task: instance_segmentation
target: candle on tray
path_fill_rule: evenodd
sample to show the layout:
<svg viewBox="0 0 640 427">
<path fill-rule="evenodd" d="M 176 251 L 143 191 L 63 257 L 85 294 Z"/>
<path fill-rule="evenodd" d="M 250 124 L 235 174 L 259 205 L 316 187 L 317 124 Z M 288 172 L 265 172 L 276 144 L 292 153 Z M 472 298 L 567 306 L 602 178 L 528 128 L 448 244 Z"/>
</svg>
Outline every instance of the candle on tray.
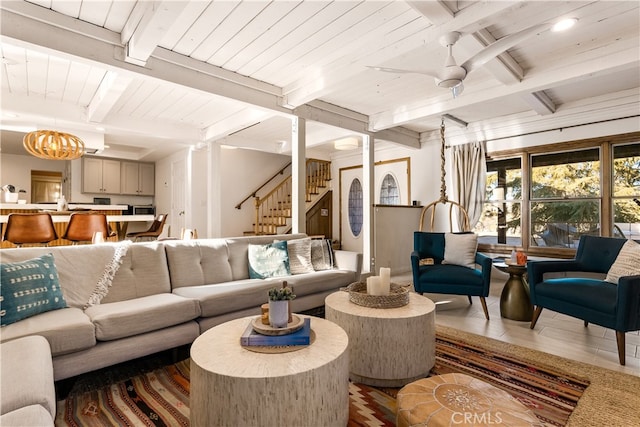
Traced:
<svg viewBox="0 0 640 427">
<path fill-rule="evenodd" d="M 390 292 L 390 274 L 391 276 L 390 268 L 381 267 L 379 270 L 380 278 L 381 282 L 380 286 L 381 286 L 382 295 L 388 295 Z"/>
<path fill-rule="evenodd" d="M 379 276 L 372 276 L 367 278 L 367 293 L 371 295 L 382 295 L 381 281 Z"/>
</svg>

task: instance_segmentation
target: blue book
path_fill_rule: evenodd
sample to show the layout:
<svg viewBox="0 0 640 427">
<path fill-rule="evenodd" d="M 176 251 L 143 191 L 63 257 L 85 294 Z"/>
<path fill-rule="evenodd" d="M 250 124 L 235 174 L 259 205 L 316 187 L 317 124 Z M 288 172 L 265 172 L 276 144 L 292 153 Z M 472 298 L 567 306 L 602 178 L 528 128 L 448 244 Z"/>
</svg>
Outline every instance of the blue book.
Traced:
<svg viewBox="0 0 640 427">
<path fill-rule="evenodd" d="M 285 346 L 308 345 L 310 344 L 310 318 L 304 318 L 304 326 L 299 330 L 290 334 L 282 335 L 265 335 L 257 333 L 253 328 L 251 321 L 239 340 L 242 346 Z"/>
</svg>

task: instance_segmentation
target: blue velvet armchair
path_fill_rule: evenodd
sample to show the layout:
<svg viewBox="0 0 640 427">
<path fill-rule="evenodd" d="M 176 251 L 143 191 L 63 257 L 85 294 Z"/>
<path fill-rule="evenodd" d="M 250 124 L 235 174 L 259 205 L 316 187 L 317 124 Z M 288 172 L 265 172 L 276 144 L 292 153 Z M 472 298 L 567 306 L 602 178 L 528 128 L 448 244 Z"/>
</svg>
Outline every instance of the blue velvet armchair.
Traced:
<svg viewBox="0 0 640 427">
<path fill-rule="evenodd" d="M 485 299 L 489 293 L 492 264 L 491 258 L 483 254 L 476 252 L 475 257 L 475 263 L 479 265 L 480 269 L 451 264 L 443 264 L 445 249 L 445 233 L 435 232 L 426 232 L 416 231 L 414 235 L 414 250 L 411 255 L 414 290 L 419 293 L 438 293 L 458 295 L 467 295 L 470 303 L 472 303 L 471 296 L 479 296 L 486 319 L 490 320 Z M 433 258 L 433 265 L 421 265 L 420 260 Z"/>
<path fill-rule="evenodd" d="M 625 365 L 625 332 L 640 330 L 640 275 L 621 277 L 617 285 L 600 279 L 579 277 L 579 272 L 599 273 L 606 275 L 627 239 L 582 235 L 580 240 L 574 260 L 544 261 L 529 261 L 527 265 L 531 300 L 535 308 L 530 327 L 534 328 L 543 308 L 545 308 L 583 320 L 586 327 L 591 323 L 615 330 L 620 365 Z M 546 273 L 568 273 L 573 277 L 560 277 L 553 278 L 545 277 Z"/>
</svg>

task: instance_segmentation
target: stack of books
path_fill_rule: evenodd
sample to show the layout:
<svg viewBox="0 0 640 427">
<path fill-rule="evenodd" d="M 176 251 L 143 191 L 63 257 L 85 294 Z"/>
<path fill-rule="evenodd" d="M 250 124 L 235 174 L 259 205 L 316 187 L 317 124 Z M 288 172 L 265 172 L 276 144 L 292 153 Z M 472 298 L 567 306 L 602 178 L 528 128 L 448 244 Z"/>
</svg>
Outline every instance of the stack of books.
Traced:
<svg viewBox="0 0 640 427">
<path fill-rule="evenodd" d="M 240 342 L 242 346 L 302 346 L 310 344 L 310 334 L 311 330 L 310 325 L 310 318 L 304 318 L 304 324 L 302 328 L 292 333 L 283 335 L 264 335 L 259 333 L 254 330 L 252 322 L 249 322 L 249 325 L 241 336 Z"/>
</svg>

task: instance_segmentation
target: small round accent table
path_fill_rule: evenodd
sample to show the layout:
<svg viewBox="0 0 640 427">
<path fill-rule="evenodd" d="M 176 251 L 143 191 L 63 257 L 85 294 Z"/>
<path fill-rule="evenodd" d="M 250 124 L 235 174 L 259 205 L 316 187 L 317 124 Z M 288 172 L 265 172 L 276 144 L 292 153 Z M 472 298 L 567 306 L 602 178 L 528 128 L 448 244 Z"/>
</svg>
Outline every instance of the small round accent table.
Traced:
<svg viewBox="0 0 640 427">
<path fill-rule="evenodd" d="M 428 375 L 435 362 L 435 304 L 426 297 L 411 292 L 409 303 L 405 306 L 394 308 L 371 308 L 358 305 L 350 301 L 348 292 L 340 291 L 327 296 L 325 300 L 325 318 L 341 326 L 346 332 L 349 338 L 350 356 L 350 377 L 352 381 L 374 386 L 391 387 L 398 387 Z"/>
<path fill-rule="evenodd" d="M 196 339 L 191 348 L 191 374 L 190 409 L 191 425 L 195 427 L 226 426 L 298 426 L 307 425 L 312 421 L 315 425 L 342 426 L 347 425 L 349 414 L 348 373 L 349 364 L 348 339 L 344 329 L 324 319 L 311 317 L 311 328 L 315 335 L 315 341 L 309 346 L 296 351 L 281 353 L 258 353 L 249 351 L 240 345 L 240 337 L 255 316 L 230 321 L 211 328 Z"/>
<path fill-rule="evenodd" d="M 518 321 L 531 321 L 533 314 L 533 307 L 530 300 L 529 291 L 528 287 L 524 280 L 524 275 L 527 271 L 526 265 L 521 265 L 501 263 L 492 264 L 501 271 L 509 273 L 509 277 L 502 291 L 500 301 L 500 307 L 501 317 Z"/>
</svg>

